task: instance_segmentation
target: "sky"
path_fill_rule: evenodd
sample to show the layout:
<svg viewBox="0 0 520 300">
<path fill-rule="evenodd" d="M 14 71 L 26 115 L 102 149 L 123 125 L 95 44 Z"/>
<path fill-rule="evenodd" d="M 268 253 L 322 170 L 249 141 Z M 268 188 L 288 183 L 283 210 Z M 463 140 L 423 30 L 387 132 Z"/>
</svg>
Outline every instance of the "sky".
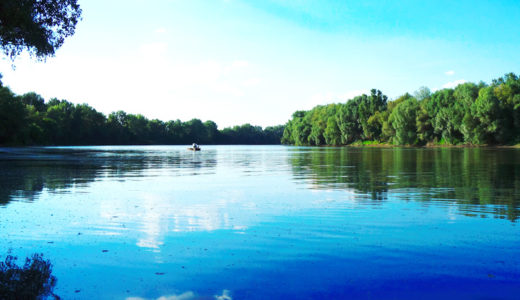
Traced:
<svg viewBox="0 0 520 300">
<path fill-rule="evenodd" d="M 295 110 L 310 109 L 316 105 L 344 102 L 375 87 L 393 99 L 407 92 L 412 93 L 422 86 L 436 90 L 467 82 L 488 82 L 509 72 L 520 73 L 520 1 L 465 1 L 428 1 L 266 0 L 258 1 L 222 0 L 78 0 L 84 12 L 74 36 L 70 37 L 52 58 L 40 63 L 24 54 L 12 62 L 3 56 L 0 62 L 3 83 L 19 94 L 34 91 L 47 100 L 54 97 L 76 103 L 85 103 L 106 114 L 120 110 L 166 121 L 178 119 L 185 121 L 195 118 L 215 121 L 220 128 L 248 123 L 265 127 L 285 123 Z"/>
</svg>

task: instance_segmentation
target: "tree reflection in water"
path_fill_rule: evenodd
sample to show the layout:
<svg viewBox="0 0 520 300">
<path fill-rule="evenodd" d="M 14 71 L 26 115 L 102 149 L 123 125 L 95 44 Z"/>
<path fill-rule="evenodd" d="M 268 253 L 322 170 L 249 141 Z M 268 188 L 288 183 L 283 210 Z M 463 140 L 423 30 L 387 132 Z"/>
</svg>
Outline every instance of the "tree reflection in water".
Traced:
<svg viewBox="0 0 520 300">
<path fill-rule="evenodd" d="M 394 197 L 394 199 L 420 201 L 426 204 L 434 202 L 454 203 L 465 216 L 485 216 L 485 214 L 491 214 L 499 218 L 506 218 L 514 222 L 520 217 L 520 152 L 516 149 L 470 148 L 360 148 L 344 147 L 342 148 L 294 148 L 295 153 L 289 157 L 296 182 L 305 183 L 312 189 L 352 189 L 359 195 L 358 199 L 369 199 L 376 203 Z"/>
<path fill-rule="evenodd" d="M 32 202 L 37 199 L 43 190 L 59 193 L 66 192 L 74 187 L 87 186 L 100 178 L 107 177 L 121 178 L 140 177 L 146 170 L 168 168 L 177 170 L 179 174 L 190 171 L 190 175 L 196 175 L 200 172 L 211 172 L 215 169 L 216 161 L 211 159 L 205 159 L 197 160 L 175 152 L 169 153 L 162 151 L 147 150 L 144 146 L 137 150 L 129 148 L 119 147 L 115 149 L 108 147 L 96 149 L 80 148 L 35 148 L 0 148 L 0 174 L 3 180 L 0 184 L 0 206 L 8 204 L 11 200 L 26 201 Z"/>
<path fill-rule="evenodd" d="M 57 282 L 56 277 L 52 275 L 52 265 L 50 261 L 44 259 L 42 254 L 35 254 L 31 257 L 26 258 L 24 265 L 19 267 L 16 263 L 17 258 L 11 255 L 7 255 L 4 262 L 0 262 L 0 299 L 41 299 L 45 297 L 49 297 L 55 299 L 61 299 L 52 292 Z"/>
</svg>

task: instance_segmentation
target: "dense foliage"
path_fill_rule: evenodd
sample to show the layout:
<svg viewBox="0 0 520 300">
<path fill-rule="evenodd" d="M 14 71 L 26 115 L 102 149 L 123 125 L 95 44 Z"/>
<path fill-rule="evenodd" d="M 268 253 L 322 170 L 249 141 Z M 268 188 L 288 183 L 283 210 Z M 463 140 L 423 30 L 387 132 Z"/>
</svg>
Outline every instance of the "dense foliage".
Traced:
<svg viewBox="0 0 520 300">
<path fill-rule="evenodd" d="M 283 144 L 304 145 L 344 145 L 363 142 L 388 143 L 398 145 L 412 145 L 443 144 L 456 145 L 461 144 L 478 145 L 515 144 L 520 142 L 520 77 L 510 72 L 503 77 L 492 81 L 490 85 L 485 84 L 463 83 L 452 89 L 443 89 L 432 93 L 426 88 L 422 88 L 413 95 L 406 94 L 393 101 L 389 101 L 379 90 L 372 90 L 370 95 L 361 95 L 342 104 L 332 104 L 315 107 L 308 111 L 297 111 L 286 125 L 282 140 Z"/>
<path fill-rule="evenodd" d="M 150 120 L 142 115 L 128 114 L 122 111 L 114 112 L 107 117 L 86 104 L 74 104 L 64 100 L 52 99 L 46 103 L 40 95 L 33 93 L 28 93 L 20 96 L 13 94 L 8 87 L 0 87 L 0 145 L 114 145 L 175 144 L 190 144 L 194 142 L 201 144 L 279 144 L 283 131 L 283 126 L 267 127 L 263 129 L 259 126 L 253 126 L 249 124 L 218 130 L 216 122 L 210 121 L 202 122 L 199 118 L 184 122 L 179 120 L 164 122 L 157 119 Z"/>
<path fill-rule="evenodd" d="M 13 59 L 25 49 L 31 54 L 40 59 L 54 55 L 55 51 L 61 46 L 66 38 L 74 34 L 77 23 L 81 17 L 82 12 L 76 0 L 2 0 L 0 3 L 0 47 L 6 55 Z"/>
</svg>

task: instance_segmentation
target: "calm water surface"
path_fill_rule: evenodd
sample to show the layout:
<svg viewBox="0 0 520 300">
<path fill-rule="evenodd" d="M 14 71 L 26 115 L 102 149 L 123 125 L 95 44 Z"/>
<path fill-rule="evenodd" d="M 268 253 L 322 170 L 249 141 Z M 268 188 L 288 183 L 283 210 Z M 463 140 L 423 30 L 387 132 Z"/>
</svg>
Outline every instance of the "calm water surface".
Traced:
<svg viewBox="0 0 520 300">
<path fill-rule="evenodd" d="M 175 299 L 520 299 L 520 149 L 397 149 L 315 148 L 272 146 L 212 146 L 195 153 L 178 146 L 132 147 L 0 148 L 0 260 L 9 252 L 23 258 L 37 251 L 52 261 L 58 282 L 55 293 L 66 299 L 156 299 L 163 296 Z"/>
</svg>

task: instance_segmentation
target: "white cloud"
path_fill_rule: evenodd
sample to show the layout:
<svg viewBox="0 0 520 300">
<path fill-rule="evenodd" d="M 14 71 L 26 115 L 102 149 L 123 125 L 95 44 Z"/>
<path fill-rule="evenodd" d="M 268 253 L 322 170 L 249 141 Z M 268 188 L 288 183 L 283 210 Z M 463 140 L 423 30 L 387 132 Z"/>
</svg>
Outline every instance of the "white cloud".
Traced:
<svg viewBox="0 0 520 300">
<path fill-rule="evenodd" d="M 451 76 L 455 74 L 455 71 L 453 70 L 448 70 L 450 71 L 446 71 L 445 74 L 449 76 Z"/>
<path fill-rule="evenodd" d="M 156 42 L 158 43 L 153 43 L 145 44 L 141 45 L 139 49 L 140 54 L 143 54 L 152 58 L 157 56 L 158 55 L 164 55 L 167 51 L 168 46 L 166 43 L 160 42 Z"/>
<path fill-rule="evenodd" d="M 241 85 L 244 87 L 252 87 L 257 86 L 261 83 L 261 79 L 257 78 L 252 78 L 248 79 L 245 79 L 242 83 Z"/>
<path fill-rule="evenodd" d="M 242 60 L 236 60 L 231 63 L 231 69 L 239 69 L 248 67 L 250 65 L 248 61 Z"/>
<path fill-rule="evenodd" d="M 459 80 L 452 81 L 447 83 L 443 85 L 442 84 L 442 88 L 454 88 L 460 84 L 466 83 L 467 81 L 463 79 L 459 79 Z"/>
<path fill-rule="evenodd" d="M 167 33 L 167 32 L 166 28 L 162 27 L 158 27 L 160 28 L 156 28 L 154 31 L 155 33 L 162 34 Z"/>
</svg>

